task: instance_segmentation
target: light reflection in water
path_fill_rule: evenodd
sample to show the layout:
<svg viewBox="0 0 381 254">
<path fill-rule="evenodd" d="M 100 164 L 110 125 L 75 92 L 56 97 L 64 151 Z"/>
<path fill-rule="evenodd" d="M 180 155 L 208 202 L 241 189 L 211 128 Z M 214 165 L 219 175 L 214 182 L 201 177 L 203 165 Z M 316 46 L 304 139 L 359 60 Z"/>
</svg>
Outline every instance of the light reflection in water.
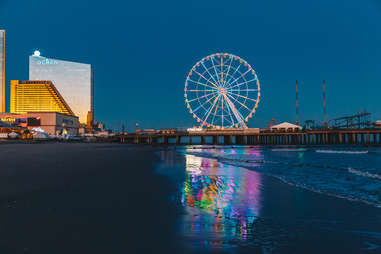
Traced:
<svg viewBox="0 0 381 254">
<path fill-rule="evenodd" d="M 217 247 L 221 247 L 225 245 L 231 246 L 231 240 L 244 242 L 252 233 L 252 225 L 256 218 L 260 213 L 260 207 L 261 177 L 259 173 L 252 171 L 220 163 L 216 160 L 185 154 L 186 164 L 186 175 L 182 193 L 182 203 L 188 212 L 184 219 L 183 230 L 184 235 L 189 237 L 194 241 L 193 245 L 205 245 Z M 240 149 L 236 150 L 230 149 L 222 149 L 217 152 L 233 154 L 238 153 L 252 154 L 249 149 Z M 254 159 L 261 159 L 260 151 L 256 151 L 252 155 Z"/>
</svg>

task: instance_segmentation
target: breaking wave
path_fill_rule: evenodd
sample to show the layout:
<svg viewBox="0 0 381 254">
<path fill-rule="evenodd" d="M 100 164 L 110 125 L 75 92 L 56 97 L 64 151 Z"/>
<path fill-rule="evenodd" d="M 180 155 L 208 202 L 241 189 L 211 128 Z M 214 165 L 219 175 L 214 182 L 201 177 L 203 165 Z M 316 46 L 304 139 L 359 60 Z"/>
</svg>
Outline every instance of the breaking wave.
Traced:
<svg viewBox="0 0 381 254">
<path fill-rule="evenodd" d="M 381 175 L 377 174 L 370 173 L 366 171 L 365 172 L 363 171 L 357 170 L 352 168 L 348 168 L 348 172 L 359 176 L 362 176 L 371 178 L 381 180 Z"/>
<path fill-rule="evenodd" d="M 370 151 L 365 150 L 367 151 L 352 151 L 346 150 L 348 151 L 342 150 L 316 150 L 317 153 L 323 153 L 340 154 L 366 154 Z"/>
<path fill-rule="evenodd" d="M 299 149 L 295 149 L 283 148 L 284 149 L 280 148 L 278 150 L 278 148 L 276 149 L 271 149 L 271 151 L 280 152 L 304 152 L 308 150 L 303 148 Z"/>
</svg>

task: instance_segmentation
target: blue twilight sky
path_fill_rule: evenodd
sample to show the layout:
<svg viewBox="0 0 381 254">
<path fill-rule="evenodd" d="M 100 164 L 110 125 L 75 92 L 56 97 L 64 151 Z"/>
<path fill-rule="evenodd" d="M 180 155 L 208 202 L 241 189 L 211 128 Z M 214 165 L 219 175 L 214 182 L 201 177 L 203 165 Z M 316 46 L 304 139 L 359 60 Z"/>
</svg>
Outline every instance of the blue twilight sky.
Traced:
<svg viewBox="0 0 381 254">
<path fill-rule="evenodd" d="M 10 79 L 28 79 L 28 57 L 38 48 L 43 56 L 92 64 L 95 78 L 95 118 L 116 129 L 123 122 L 131 129 L 137 121 L 142 128 L 190 126 L 196 123 L 185 108 L 183 91 L 186 75 L 192 66 L 204 56 L 218 52 L 226 52 L 238 55 L 248 61 L 256 70 L 262 86 L 262 99 L 255 117 L 250 122 L 250 127 L 264 127 L 273 117 L 278 121 L 295 121 L 295 79 L 300 81 L 300 117 L 302 121 L 309 119 L 322 120 L 322 79 L 327 81 L 327 119 L 350 114 L 365 109 L 373 113 L 373 120 L 381 119 L 381 0 L 324 0 L 314 1 L 296 0 L 292 1 L 226 0 L 121 1 L 69 0 L 62 1 L 42 0 L 25 1 L 0 0 L 0 29 L 7 29 L 7 91 Z"/>
</svg>

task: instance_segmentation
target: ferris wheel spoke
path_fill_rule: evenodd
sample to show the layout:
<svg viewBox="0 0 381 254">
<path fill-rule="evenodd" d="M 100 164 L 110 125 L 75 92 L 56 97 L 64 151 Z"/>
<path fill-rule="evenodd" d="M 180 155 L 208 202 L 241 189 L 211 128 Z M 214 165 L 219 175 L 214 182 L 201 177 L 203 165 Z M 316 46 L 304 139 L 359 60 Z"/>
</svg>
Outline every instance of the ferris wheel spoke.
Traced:
<svg viewBox="0 0 381 254">
<path fill-rule="evenodd" d="M 215 79 L 214 77 L 210 72 L 208 68 L 207 69 L 203 62 L 201 62 L 201 64 L 205 69 L 209 75 L 213 80 L 215 83 L 218 83 Z"/>
<path fill-rule="evenodd" d="M 224 111 L 223 104 L 224 106 L 223 97 L 221 97 L 221 115 L 222 113 L 221 122 L 222 122 L 221 126 L 224 126 Z"/>
<path fill-rule="evenodd" d="M 230 82 L 233 78 L 235 74 L 239 69 L 241 67 L 242 63 L 239 64 L 239 65 L 235 70 L 231 76 L 231 78 L 229 78 L 229 80 L 225 83 L 230 84 Z"/>
<path fill-rule="evenodd" d="M 223 87 L 225 87 L 226 81 L 229 75 L 230 69 L 233 61 L 233 57 L 231 57 L 231 60 L 227 71 L 225 77 L 225 84 L 224 82 Z"/>
<path fill-rule="evenodd" d="M 225 100 L 226 108 L 228 109 L 229 115 L 231 119 L 231 124 L 234 125 L 234 120 L 232 116 L 232 113 L 226 99 Z"/>
<path fill-rule="evenodd" d="M 250 83 L 254 81 L 257 81 L 257 78 L 244 82 L 240 83 L 230 87 L 228 88 L 231 89 L 238 86 Z"/>
<path fill-rule="evenodd" d="M 220 98 L 222 97 L 220 95 L 219 97 L 217 100 L 217 101 L 214 114 L 213 113 L 213 117 L 211 122 L 212 126 L 214 124 L 214 120 L 217 114 L 218 104 L 219 99 Z"/>
<path fill-rule="evenodd" d="M 226 94 L 237 102 L 242 106 L 248 110 L 250 113 L 251 111 L 251 109 L 246 106 L 246 105 L 242 103 L 238 100 L 232 96 L 228 94 Z"/>
<path fill-rule="evenodd" d="M 217 116 L 217 112 L 220 107 L 221 109 L 221 115 L 222 113 L 221 117 L 223 120 L 223 108 L 219 106 L 218 105 L 220 100 L 222 103 L 223 99 L 223 96 L 220 96 L 220 98 L 217 102 L 213 117 L 211 123 L 214 124 L 215 117 Z"/>
<path fill-rule="evenodd" d="M 234 125 L 234 121 L 232 115 L 232 113 L 228 104 L 224 96 L 222 96 L 221 99 L 222 104 L 221 107 L 222 108 L 221 112 L 222 118 L 221 120 L 222 124 L 221 126 L 224 126 L 224 122 L 226 121 L 230 122 L 231 125 Z M 230 117 L 230 121 L 228 117 L 228 115 Z M 226 113 L 224 116 L 224 112 L 226 112 Z"/>
<path fill-rule="evenodd" d="M 244 123 L 243 118 L 240 114 L 239 112 L 232 101 L 229 99 L 227 94 L 224 94 L 224 96 L 228 103 L 230 108 L 231 108 L 232 111 L 239 123 L 241 123 L 243 127 L 247 128 L 246 124 Z"/>
<path fill-rule="evenodd" d="M 250 70 L 249 68 L 245 73 L 242 74 L 238 77 L 231 83 L 229 84 L 232 85 L 233 84 L 241 78 L 245 76 Z"/>
<path fill-rule="evenodd" d="M 216 90 L 217 88 L 213 86 L 210 86 L 206 84 L 196 81 L 192 80 L 193 79 L 188 79 L 188 81 L 190 81 L 196 84 L 211 88 Z"/>
<path fill-rule="evenodd" d="M 209 109 L 207 109 L 209 110 L 205 112 L 204 117 L 206 114 L 206 118 L 202 120 L 204 124 L 204 121 L 205 123 L 208 118 L 212 110 L 216 104 L 217 101 L 221 95 L 218 95 L 215 99 L 213 103 Z"/>
<path fill-rule="evenodd" d="M 201 104 L 194 110 L 192 111 L 194 112 L 198 111 L 202 106 L 203 108 L 203 104 L 204 105 L 210 101 L 214 98 L 216 97 L 214 96 L 212 97 L 211 97 Z M 200 99 L 201 97 L 200 98 L 196 98 L 196 99 Z"/>
<path fill-rule="evenodd" d="M 239 94 L 235 93 L 231 93 L 230 91 L 227 91 L 227 93 L 233 95 L 238 96 L 245 99 L 250 100 L 254 102 L 257 102 L 257 100 L 252 99 L 245 96 L 243 96 Z"/>
<path fill-rule="evenodd" d="M 223 82 L 223 65 L 224 67 L 223 62 L 223 56 L 221 56 L 221 73 L 220 71 L 221 76 L 221 80 L 220 84 L 223 84 L 224 80 Z"/>
<path fill-rule="evenodd" d="M 212 63 L 216 76 L 217 79 L 219 76 L 217 72 L 217 70 L 216 65 L 215 65 L 213 60 L 213 56 L 211 57 L 210 58 Z"/>
<path fill-rule="evenodd" d="M 228 89 L 227 91 L 231 92 L 235 92 L 246 91 L 251 92 L 258 91 L 258 89 Z"/>
<path fill-rule="evenodd" d="M 215 92 L 213 93 L 207 94 L 200 97 L 195 98 L 187 101 L 188 103 L 191 102 L 196 101 L 194 100 L 199 100 L 199 99 L 207 97 L 211 95 L 217 94 L 217 92 Z"/>
<path fill-rule="evenodd" d="M 186 90 L 189 92 L 200 92 L 213 91 L 217 91 L 215 90 Z"/>
<path fill-rule="evenodd" d="M 194 71 L 194 72 L 204 79 L 215 87 L 217 88 L 218 86 L 205 77 L 201 74 L 195 70 Z"/>
</svg>

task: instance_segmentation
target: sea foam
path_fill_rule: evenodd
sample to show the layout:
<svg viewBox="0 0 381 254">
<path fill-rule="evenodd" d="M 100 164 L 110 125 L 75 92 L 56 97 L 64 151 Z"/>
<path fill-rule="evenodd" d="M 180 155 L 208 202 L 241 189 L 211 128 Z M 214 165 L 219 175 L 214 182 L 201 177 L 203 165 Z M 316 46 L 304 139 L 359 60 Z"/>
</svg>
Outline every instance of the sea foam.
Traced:
<svg viewBox="0 0 381 254">
<path fill-rule="evenodd" d="M 381 175 L 370 173 L 366 171 L 362 171 L 351 168 L 348 168 L 348 172 L 359 176 L 362 176 L 371 178 L 381 180 Z"/>
<path fill-rule="evenodd" d="M 370 151 L 365 150 L 367 151 L 357 151 L 341 150 L 316 150 L 317 153 L 323 153 L 340 154 L 366 154 Z"/>
</svg>

